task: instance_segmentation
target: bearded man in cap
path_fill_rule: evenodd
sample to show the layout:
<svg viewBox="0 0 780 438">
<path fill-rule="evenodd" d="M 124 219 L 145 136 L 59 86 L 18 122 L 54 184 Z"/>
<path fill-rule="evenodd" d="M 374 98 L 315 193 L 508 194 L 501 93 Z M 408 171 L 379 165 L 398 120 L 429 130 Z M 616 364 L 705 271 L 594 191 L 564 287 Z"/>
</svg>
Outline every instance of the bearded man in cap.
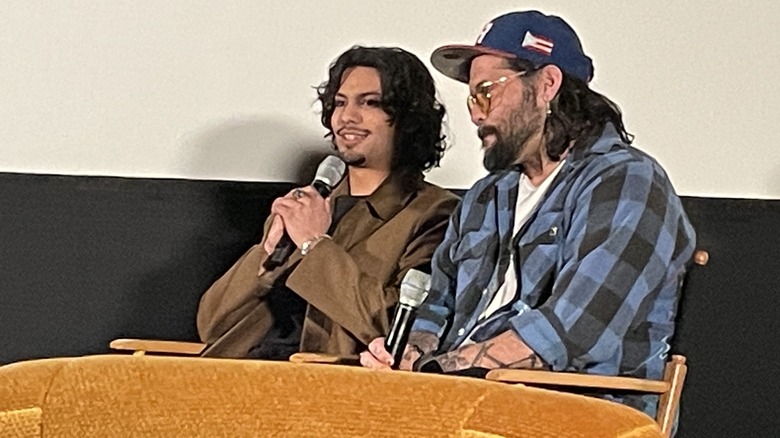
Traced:
<svg viewBox="0 0 780 438">
<path fill-rule="evenodd" d="M 524 368 L 660 379 L 673 333 L 681 283 L 695 246 L 695 233 L 663 168 L 651 157 L 632 146 L 617 105 L 588 87 L 594 68 L 573 29 L 560 18 L 532 11 L 506 14 L 489 22 L 474 45 L 449 45 L 434 51 L 431 64 L 445 75 L 469 85 L 468 107 L 484 149 L 484 165 L 490 173 L 466 193 L 461 204 L 451 218 L 445 239 L 434 255 L 431 290 L 414 323 L 401 368 L 454 372 L 472 369 Z M 363 366 L 386 369 L 392 361 L 378 337 L 361 356 Z M 653 415 L 656 399 L 651 396 L 611 397 Z"/>
</svg>

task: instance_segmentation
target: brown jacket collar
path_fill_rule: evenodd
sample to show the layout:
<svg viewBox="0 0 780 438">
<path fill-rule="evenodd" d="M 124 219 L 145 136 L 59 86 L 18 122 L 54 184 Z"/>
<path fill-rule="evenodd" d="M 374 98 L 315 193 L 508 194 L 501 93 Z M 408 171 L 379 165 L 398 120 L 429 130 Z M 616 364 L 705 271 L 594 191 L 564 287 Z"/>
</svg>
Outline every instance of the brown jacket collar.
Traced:
<svg viewBox="0 0 780 438">
<path fill-rule="evenodd" d="M 388 176 L 371 195 L 367 196 L 365 200 L 372 214 L 377 218 L 383 221 L 387 221 L 400 211 L 404 206 L 408 204 L 410 197 L 423 187 L 424 179 L 422 173 L 417 173 L 410 171 L 395 171 Z M 350 191 L 349 186 L 349 178 L 345 176 L 339 184 L 334 189 L 331 196 L 334 202 L 338 197 L 342 196 L 349 195 Z"/>
</svg>

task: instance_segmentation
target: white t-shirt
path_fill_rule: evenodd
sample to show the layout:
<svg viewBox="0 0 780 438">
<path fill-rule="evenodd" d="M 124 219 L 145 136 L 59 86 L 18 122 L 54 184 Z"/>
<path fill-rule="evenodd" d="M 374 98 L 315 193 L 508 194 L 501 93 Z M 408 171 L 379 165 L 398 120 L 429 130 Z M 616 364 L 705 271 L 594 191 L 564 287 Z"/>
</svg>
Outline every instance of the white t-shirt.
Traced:
<svg viewBox="0 0 780 438">
<path fill-rule="evenodd" d="M 519 179 L 517 201 L 515 208 L 513 236 L 517 234 L 532 214 L 562 167 L 563 159 L 545 180 L 538 186 L 534 186 L 524 172 Z M 489 304 L 480 316 L 480 322 L 485 320 L 499 309 L 513 301 L 517 293 L 517 281 L 514 256 L 514 251 L 510 251 L 510 261 L 502 284 L 493 296 Z M 460 345 L 472 343 L 470 337 Z M 479 323 L 475 328 L 479 327 Z"/>
</svg>

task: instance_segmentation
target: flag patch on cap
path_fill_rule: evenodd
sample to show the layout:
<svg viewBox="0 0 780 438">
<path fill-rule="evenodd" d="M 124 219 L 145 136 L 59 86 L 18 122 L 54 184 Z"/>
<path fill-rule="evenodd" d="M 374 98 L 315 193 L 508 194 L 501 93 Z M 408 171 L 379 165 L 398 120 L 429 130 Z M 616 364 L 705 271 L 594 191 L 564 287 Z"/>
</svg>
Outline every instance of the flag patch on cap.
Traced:
<svg viewBox="0 0 780 438">
<path fill-rule="evenodd" d="M 521 44 L 523 48 L 531 50 L 550 57 L 554 46 L 553 41 L 547 38 L 535 35 L 527 31 L 525 35 Z"/>
</svg>

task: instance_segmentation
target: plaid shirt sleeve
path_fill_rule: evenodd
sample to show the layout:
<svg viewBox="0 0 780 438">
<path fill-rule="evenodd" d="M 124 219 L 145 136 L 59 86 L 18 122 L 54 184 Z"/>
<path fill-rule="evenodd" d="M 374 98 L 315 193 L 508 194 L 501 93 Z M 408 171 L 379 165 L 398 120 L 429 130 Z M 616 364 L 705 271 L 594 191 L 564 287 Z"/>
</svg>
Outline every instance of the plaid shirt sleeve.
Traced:
<svg viewBox="0 0 780 438">
<path fill-rule="evenodd" d="M 442 243 L 438 246 L 434 254 L 431 266 L 432 271 L 431 280 L 431 286 L 428 297 L 418 311 L 418 315 L 413 325 L 412 331 L 421 331 L 435 333 L 440 340 L 445 333 L 455 305 L 454 301 L 455 281 L 457 273 L 457 266 L 451 261 L 450 252 L 460 239 L 460 228 L 459 223 L 463 203 L 460 203 L 450 217 L 449 224 Z"/>
<path fill-rule="evenodd" d="M 567 201 L 567 208 L 573 209 L 566 235 L 562 237 L 562 254 L 550 297 L 533 310 L 521 301 L 515 302 L 515 313 L 508 322 L 522 340 L 556 370 L 582 370 L 602 374 L 617 374 L 622 362 L 627 331 L 648 331 L 648 322 L 673 323 L 678 286 L 693 250 L 693 231 L 684 214 L 680 202 L 662 170 L 653 160 L 637 159 L 607 167 L 594 177 L 582 178 L 582 184 Z M 646 354 L 651 354 L 657 346 L 649 345 Z"/>
</svg>

